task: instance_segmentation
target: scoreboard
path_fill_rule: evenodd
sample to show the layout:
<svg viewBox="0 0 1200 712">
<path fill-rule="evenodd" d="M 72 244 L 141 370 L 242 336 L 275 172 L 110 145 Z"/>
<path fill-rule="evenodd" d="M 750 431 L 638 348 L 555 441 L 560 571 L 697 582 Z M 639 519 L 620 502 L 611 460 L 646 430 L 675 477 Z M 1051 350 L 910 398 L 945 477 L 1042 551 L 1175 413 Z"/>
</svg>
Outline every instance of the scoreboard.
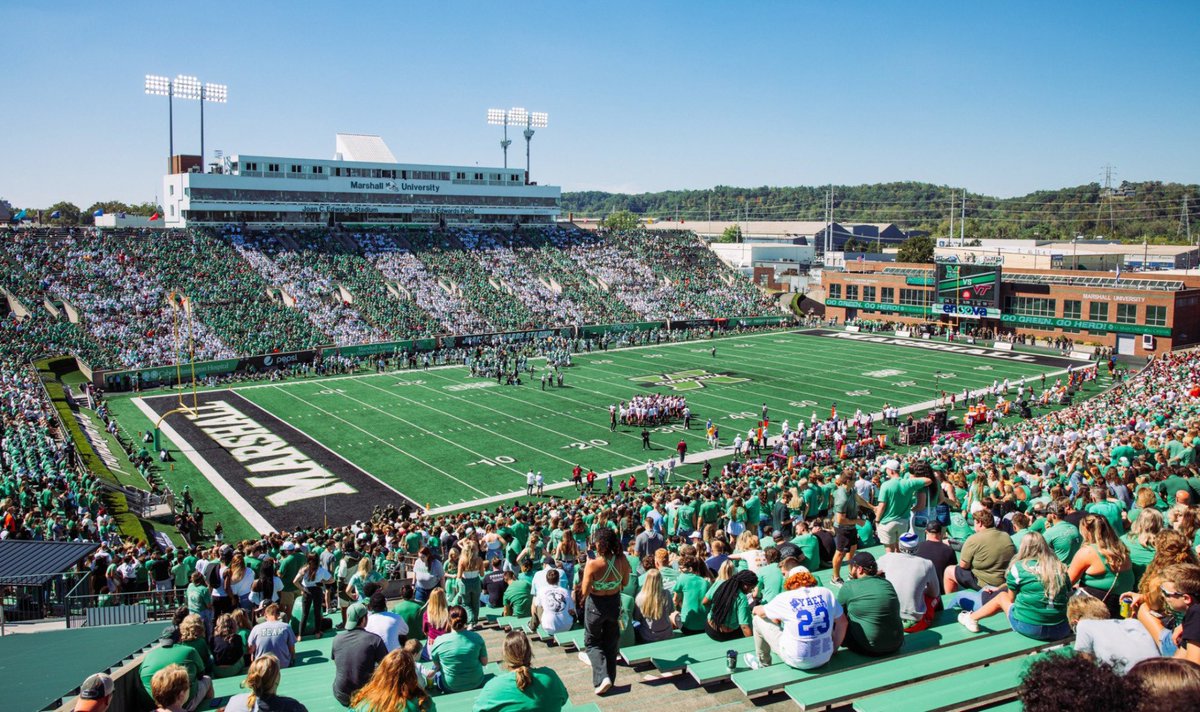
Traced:
<svg viewBox="0 0 1200 712">
<path fill-rule="evenodd" d="M 1001 267 L 996 265 L 944 262 L 937 262 L 936 267 L 936 283 L 934 301 L 937 305 L 951 304 L 963 306 L 995 309 L 999 307 L 1000 291 Z"/>
</svg>

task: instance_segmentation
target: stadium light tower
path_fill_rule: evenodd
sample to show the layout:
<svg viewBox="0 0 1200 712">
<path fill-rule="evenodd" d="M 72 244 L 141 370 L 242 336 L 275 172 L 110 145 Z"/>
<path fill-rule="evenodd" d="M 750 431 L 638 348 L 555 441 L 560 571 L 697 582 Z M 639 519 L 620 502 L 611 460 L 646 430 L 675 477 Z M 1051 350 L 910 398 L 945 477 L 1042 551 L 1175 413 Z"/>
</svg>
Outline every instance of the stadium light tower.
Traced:
<svg viewBox="0 0 1200 712">
<path fill-rule="evenodd" d="M 179 75 L 173 79 L 157 75 L 145 75 L 145 93 L 154 96 L 167 96 L 169 108 L 169 158 L 174 156 L 173 139 L 173 98 L 200 101 L 200 118 L 201 142 L 200 151 L 202 172 L 204 168 L 204 102 L 226 103 L 228 93 L 226 85 L 208 83 L 202 84 L 197 77 L 189 75 Z"/>
<path fill-rule="evenodd" d="M 487 120 L 489 125 L 500 125 L 504 127 L 504 138 L 501 142 L 501 146 L 504 153 L 504 167 L 507 168 L 507 150 L 511 143 L 507 136 L 507 126 L 524 127 L 524 135 L 527 145 L 527 153 L 526 180 L 528 182 L 530 163 L 530 142 L 534 134 L 534 129 L 548 127 L 548 114 L 541 112 L 528 112 L 525 108 L 515 107 L 508 110 L 498 109 L 489 109 L 487 113 Z"/>
<path fill-rule="evenodd" d="M 508 116 L 508 112 L 502 109 L 487 109 L 487 121 L 488 125 L 498 125 L 503 126 L 504 133 L 504 137 L 500 144 L 504 155 L 504 168 L 507 169 L 507 150 L 512 141 L 507 138 Z"/>
</svg>

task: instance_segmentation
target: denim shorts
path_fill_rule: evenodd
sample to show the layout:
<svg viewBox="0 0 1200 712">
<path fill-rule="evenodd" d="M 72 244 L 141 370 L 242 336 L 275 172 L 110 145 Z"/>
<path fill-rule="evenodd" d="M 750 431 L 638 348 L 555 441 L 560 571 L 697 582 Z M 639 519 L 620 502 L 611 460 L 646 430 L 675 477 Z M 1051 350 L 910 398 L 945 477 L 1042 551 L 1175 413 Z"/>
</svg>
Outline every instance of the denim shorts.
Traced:
<svg viewBox="0 0 1200 712">
<path fill-rule="evenodd" d="M 1013 616 L 1013 609 L 1010 608 L 1008 618 L 1013 630 L 1022 635 L 1036 640 L 1050 642 L 1060 640 L 1071 636 L 1072 632 L 1069 625 L 1066 621 L 1055 625 L 1036 625 L 1020 621 Z"/>
</svg>

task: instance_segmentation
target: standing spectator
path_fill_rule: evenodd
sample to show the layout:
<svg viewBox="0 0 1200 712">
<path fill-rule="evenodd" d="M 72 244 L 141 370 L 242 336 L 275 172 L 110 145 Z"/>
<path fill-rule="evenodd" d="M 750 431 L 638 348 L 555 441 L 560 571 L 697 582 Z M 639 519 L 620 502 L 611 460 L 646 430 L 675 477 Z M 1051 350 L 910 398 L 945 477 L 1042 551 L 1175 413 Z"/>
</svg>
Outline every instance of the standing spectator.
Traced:
<svg viewBox="0 0 1200 712">
<path fill-rule="evenodd" d="M 348 607 L 345 633 L 335 637 L 331 651 L 331 658 L 335 664 L 335 675 L 333 683 L 333 693 L 338 702 L 348 707 L 352 696 L 370 680 L 377 664 L 385 658 L 388 652 L 382 640 L 377 636 L 364 629 L 369 615 L 367 609 L 362 603 L 355 603 Z"/>
<path fill-rule="evenodd" d="M 632 573 L 629 563 L 623 553 L 616 532 L 606 526 L 598 528 L 593 535 L 594 557 L 585 564 L 582 584 L 578 594 L 583 603 L 585 630 L 585 651 L 580 657 L 585 657 L 592 668 L 593 685 L 597 695 L 603 695 L 611 689 L 615 680 L 619 647 L 621 605 L 620 592 L 627 586 Z"/>
<path fill-rule="evenodd" d="M 297 574 L 305 563 L 305 558 L 302 553 L 298 552 L 294 543 L 290 540 L 284 542 L 281 547 L 282 558 L 279 562 L 278 575 L 283 584 L 279 594 L 279 602 L 284 618 L 290 620 L 296 596 L 300 591 L 294 580 Z"/>
<path fill-rule="evenodd" d="M 289 625 L 279 620 L 279 609 L 277 604 L 269 604 L 264 611 L 265 621 L 255 626 L 250 632 L 247 645 L 250 657 L 254 660 L 264 655 L 269 654 L 274 656 L 279 666 L 285 668 L 290 666 L 294 656 L 297 638 Z"/>
<path fill-rule="evenodd" d="M 845 610 L 849 623 L 845 643 L 848 648 L 862 654 L 874 656 L 887 655 L 899 649 L 903 641 L 904 632 L 900 612 L 900 601 L 892 584 L 878 574 L 878 565 L 873 555 L 868 552 L 858 552 L 851 561 L 850 570 L 851 577 L 838 592 L 837 601 Z"/>
<path fill-rule="evenodd" d="M 294 583 L 302 591 L 302 612 L 297 633 L 296 642 L 301 642 L 311 611 L 314 616 L 314 622 L 313 629 L 318 639 L 322 637 L 324 616 L 323 606 L 324 598 L 324 585 L 332 581 L 333 577 L 327 569 L 321 565 L 318 556 L 314 554 L 309 554 L 305 566 L 294 576 Z"/>
<path fill-rule="evenodd" d="M 414 600 L 419 603 L 423 603 L 428 600 L 432 591 L 441 585 L 444 574 L 442 562 L 435 557 L 431 548 L 427 546 L 420 548 L 413 569 L 415 580 L 415 593 Z"/>
<path fill-rule="evenodd" d="M 224 708 L 224 712 L 252 712 L 266 710 L 273 712 L 307 712 L 307 708 L 297 700 L 288 697 L 275 695 L 280 681 L 280 665 L 273 655 L 267 654 L 258 658 L 251 664 L 241 687 L 248 688 L 249 692 L 233 696 Z"/>
<path fill-rule="evenodd" d="M 883 465 L 887 479 L 879 488 L 878 497 L 879 501 L 875 506 L 878 538 L 888 551 L 898 551 L 899 535 L 910 529 L 910 521 L 917 494 L 932 482 L 931 477 L 919 476 L 911 476 L 903 480 L 900 475 L 900 462 L 895 459 L 890 459 Z M 918 469 L 914 466 L 914 473 Z"/>
</svg>

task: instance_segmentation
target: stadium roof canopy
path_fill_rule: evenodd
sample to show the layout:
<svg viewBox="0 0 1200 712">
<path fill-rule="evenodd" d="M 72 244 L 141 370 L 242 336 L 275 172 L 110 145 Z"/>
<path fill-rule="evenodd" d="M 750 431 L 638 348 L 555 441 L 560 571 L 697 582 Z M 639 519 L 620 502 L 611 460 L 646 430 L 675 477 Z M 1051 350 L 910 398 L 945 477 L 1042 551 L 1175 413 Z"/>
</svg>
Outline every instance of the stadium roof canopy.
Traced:
<svg viewBox="0 0 1200 712">
<path fill-rule="evenodd" d="M 381 137 L 374 135 L 348 134 L 337 133 L 336 138 L 336 154 L 339 160 L 355 162 L 388 163 L 399 163 Z"/>
<path fill-rule="evenodd" d="M 29 586 L 41 586 L 58 574 L 68 571 L 75 566 L 78 562 L 98 548 L 98 544 L 91 542 L 67 542 L 7 540 L 0 542 L 0 585 Z"/>
</svg>

